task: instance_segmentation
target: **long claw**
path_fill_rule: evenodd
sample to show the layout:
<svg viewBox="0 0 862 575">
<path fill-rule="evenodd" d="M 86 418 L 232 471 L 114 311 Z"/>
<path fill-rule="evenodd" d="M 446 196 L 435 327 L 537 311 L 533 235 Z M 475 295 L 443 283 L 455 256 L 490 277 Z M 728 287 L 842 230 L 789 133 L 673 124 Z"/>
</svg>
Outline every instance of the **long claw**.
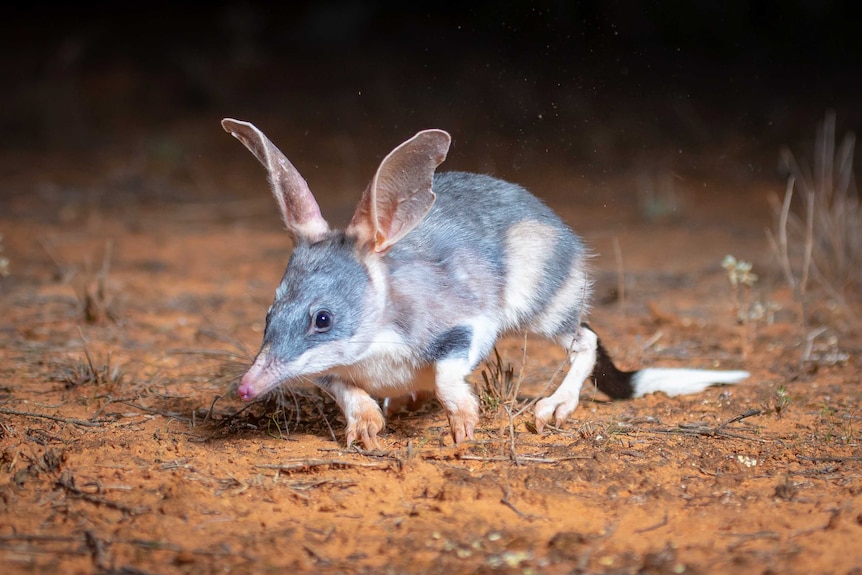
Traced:
<svg viewBox="0 0 862 575">
<path fill-rule="evenodd" d="M 378 432 L 383 429 L 385 423 L 382 414 L 375 404 L 373 409 L 368 409 L 363 412 L 354 420 L 348 422 L 346 437 L 346 443 L 349 448 L 359 438 L 366 449 L 379 449 Z"/>
<path fill-rule="evenodd" d="M 477 413 L 466 412 L 459 412 L 448 415 L 451 433 L 455 444 L 459 444 L 467 440 L 474 440 L 474 432 L 479 420 Z"/>
</svg>

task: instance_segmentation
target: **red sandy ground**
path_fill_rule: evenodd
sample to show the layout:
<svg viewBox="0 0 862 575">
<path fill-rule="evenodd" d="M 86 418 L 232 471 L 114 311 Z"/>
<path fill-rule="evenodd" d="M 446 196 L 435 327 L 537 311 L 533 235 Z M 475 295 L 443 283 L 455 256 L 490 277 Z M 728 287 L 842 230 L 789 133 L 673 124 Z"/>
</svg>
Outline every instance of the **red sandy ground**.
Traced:
<svg viewBox="0 0 862 575">
<path fill-rule="evenodd" d="M 38 177 L 29 156 L 3 158 L 7 201 L 0 212 L 0 231 L 12 275 L 0 279 L 0 558 L 4 573 L 208 573 L 212 572 L 407 573 L 862 573 L 862 391 L 857 370 L 861 339 L 843 309 L 817 298 L 815 324 L 830 328 L 815 340 L 815 360 L 799 368 L 801 332 L 798 310 L 770 258 L 764 229 L 772 224 L 766 197 L 782 191 L 781 182 L 731 181 L 720 174 L 677 173 L 675 209 L 645 219 L 649 206 L 635 201 L 636 173 L 585 174 L 548 160 L 541 170 L 496 173 L 521 182 L 546 199 L 593 246 L 598 287 L 591 321 L 623 368 L 650 365 L 741 368 L 753 373 L 748 382 L 687 397 L 656 396 L 610 403 L 589 387 L 567 427 L 534 434 L 529 411 L 510 420 L 489 409 L 473 442 L 453 448 L 444 415 L 436 404 L 390 421 L 375 452 L 344 448 L 341 416 L 328 398 L 311 390 L 246 408 L 232 391 L 260 341 L 264 313 L 290 252 L 260 169 L 241 147 L 209 123 L 186 128 L 189 159 L 152 159 L 132 168 L 111 157 L 40 158 Z M 337 141 L 320 141 L 314 154 L 331 162 L 307 175 L 326 213 L 345 220 L 375 160 L 344 174 Z M 510 338 L 499 343 L 500 355 L 522 381 L 521 400 L 541 392 L 563 361 L 562 351 L 539 339 Z M 728 253 L 753 262 L 760 277 L 750 298 L 781 305 L 773 321 L 738 325 L 722 258 Z M 463 158 L 457 167 L 489 172 L 489 165 Z M 624 272 L 624 295 L 618 293 L 619 268 Z"/>
</svg>

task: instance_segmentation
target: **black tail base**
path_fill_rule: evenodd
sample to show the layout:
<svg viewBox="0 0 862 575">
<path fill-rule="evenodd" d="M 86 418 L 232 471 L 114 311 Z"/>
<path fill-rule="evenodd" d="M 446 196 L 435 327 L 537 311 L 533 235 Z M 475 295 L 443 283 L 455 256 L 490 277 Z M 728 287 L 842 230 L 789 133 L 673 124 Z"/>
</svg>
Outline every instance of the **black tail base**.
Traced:
<svg viewBox="0 0 862 575">
<path fill-rule="evenodd" d="M 616 367 L 607 351 L 602 345 L 601 341 L 597 336 L 596 353 L 596 362 L 590 378 L 594 380 L 599 390 L 613 399 L 630 399 L 634 394 L 633 376 L 638 372 L 634 371 L 630 372 L 620 370 Z M 583 324 L 582 327 L 591 331 L 596 332 L 587 324 Z"/>
</svg>

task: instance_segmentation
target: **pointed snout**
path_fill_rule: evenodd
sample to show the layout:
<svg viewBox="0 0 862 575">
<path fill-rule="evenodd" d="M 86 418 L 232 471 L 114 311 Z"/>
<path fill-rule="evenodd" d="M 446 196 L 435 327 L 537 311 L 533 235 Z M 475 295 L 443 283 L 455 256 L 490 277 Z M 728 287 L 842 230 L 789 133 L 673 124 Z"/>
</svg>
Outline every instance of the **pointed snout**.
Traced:
<svg viewBox="0 0 862 575">
<path fill-rule="evenodd" d="M 267 376 L 269 370 L 266 369 L 269 362 L 265 354 L 261 352 L 256 359 L 254 363 L 243 376 L 237 391 L 241 399 L 245 401 L 250 401 L 260 396 L 270 389 L 274 385 Z"/>
<path fill-rule="evenodd" d="M 245 401 L 251 401 L 258 395 L 255 383 L 256 379 L 254 375 L 250 369 L 242 378 L 238 389 L 238 393 L 241 399 Z"/>
</svg>

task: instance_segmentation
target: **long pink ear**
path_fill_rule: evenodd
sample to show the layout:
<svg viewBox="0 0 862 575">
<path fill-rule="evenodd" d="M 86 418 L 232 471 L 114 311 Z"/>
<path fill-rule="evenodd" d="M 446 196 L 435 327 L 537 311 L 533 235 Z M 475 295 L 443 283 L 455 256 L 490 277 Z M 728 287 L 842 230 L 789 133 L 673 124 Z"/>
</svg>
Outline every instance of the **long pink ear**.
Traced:
<svg viewBox="0 0 862 575">
<path fill-rule="evenodd" d="M 420 132 L 394 149 L 384 158 L 359 203 L 346 232 L 356 237 L 362 243 L 370 243 L 374 252 L 385 252 L 419 224 L 425 217 L 435 201 L 435 195 L 431 189 L 435 168 L 445 160 L 451 140 L 450 134 L 441 130 L 426 130 Z"/>
<path fill-rule="evenodd" d="M 285 156 L 256 126 L 248 122 L 226 118 L 221 121 L 222 127 L 246 146 L 262 165 L 267 169 L 274 196 L 287 229 L 293 235 L 294 241 L 300 238 L 313 242 L 318 240 L 328 233 L 329 226 L 322 216 L 319 208 L 305 180 Z"/>
</svg>

